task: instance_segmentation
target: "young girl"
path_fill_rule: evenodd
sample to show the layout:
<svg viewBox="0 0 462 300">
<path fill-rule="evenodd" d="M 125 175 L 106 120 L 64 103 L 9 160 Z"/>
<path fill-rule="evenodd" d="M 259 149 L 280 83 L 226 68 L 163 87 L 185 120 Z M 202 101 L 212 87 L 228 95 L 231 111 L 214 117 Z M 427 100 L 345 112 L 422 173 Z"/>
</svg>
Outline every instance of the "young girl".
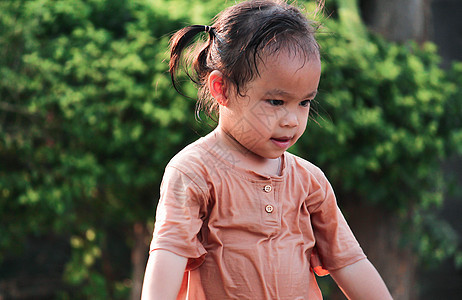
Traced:
<svg viewBox="0 0 462 300">
<path fill-rule="evenodd" d="M 337 206 L 333 191 L 324 174 L 313 164 L 286 151 L 305 131 L 311 102 L 316 95 L 321 71 L 319 47 L 314 37 L 315 29 L 299 10 L 285 3 L 266 0 L 241 2 L 220 13 L 212 26 L 194 25 L 180 30 L 172 37 L 170 69 L 174 86 L 175 76 L 183 50 L 197 34 L 207 31 L 209 38 L 194 58 L 193 65 L 197 83 L 200 89 L 198 106 L 210 113 L 217 112 L 219 117 L 218 127 L 211 133 L 188 146 L 175 156 L 166 168 L 162 183 L 153 238 L 143 286 L 142 299 L 321 299 L 322 295 L 317 285 L 313 271 L 327 269 L 345 294 L 352 299 L 392 299 L 384 283 L 361 249 Z"/>
</svg>

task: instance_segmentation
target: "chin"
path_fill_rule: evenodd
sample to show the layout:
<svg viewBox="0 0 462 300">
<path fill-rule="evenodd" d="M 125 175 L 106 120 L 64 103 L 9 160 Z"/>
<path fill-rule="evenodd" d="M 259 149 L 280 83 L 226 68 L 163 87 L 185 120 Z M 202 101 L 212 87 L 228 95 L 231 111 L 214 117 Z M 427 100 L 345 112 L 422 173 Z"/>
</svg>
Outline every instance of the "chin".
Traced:
<svg viewBox="0 0 462 300">
<path fill-rule="evenodd" d="M 282 156 L 285 151 L 280 152 L 282 153 L 273 154 L 269 154 L 265 156 L 265 158 L 270 159 L 276 159 Z"/>
<path fill-rule="evenodd" d="M 281 149 L 279 150 L 272 149 L 270 150 L 265 150 L 267 151 L 262 150 L 254 152 L 253 153 L 258 156 L 265 159 L 276 159 L 282 156 L 286 150 Z"/>
</svg>

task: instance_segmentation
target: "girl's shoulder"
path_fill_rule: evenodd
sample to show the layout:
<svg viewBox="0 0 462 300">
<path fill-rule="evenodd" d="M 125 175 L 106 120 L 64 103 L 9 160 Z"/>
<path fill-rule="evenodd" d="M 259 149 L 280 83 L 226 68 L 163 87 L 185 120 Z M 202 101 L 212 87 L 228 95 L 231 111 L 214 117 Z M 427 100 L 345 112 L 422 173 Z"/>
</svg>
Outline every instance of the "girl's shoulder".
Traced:
<svg viewBox="0 0 462 300">
<path fill-rule="evenodd" d="M 199 163 L 202 159 L 205 151 L 203 146 L 204 142 L 202 137 L 196 141 L 188 145 L 176 154 L 172 158 L 167 165 L 187 165 L 191 163 Z"/>
<path fill-rule="evenodd" d="M 187 169 L 191 170 L 198 169 L 202 169 L 206 167 L 210 164 L 210 161 L 215 159 L 209 150 L 211 141 L 212 142 L 213 136 L 209 135 L 200 138 L 194 142 L 188 145 L 175 155 L 168 163 L 167 167 L 172 166 L 178 169 Z"/>
<path fill-rule="evenodd" d="M 291 153 L 287 152 L 284 154 L 286 155 L 287 163 L 289 167 L 294 174 L 304 175 L 309 177 L 318 181 L 327 181 L 326 175 L 324 173 L 321 168 L 317 166 L 313 163 L 303 158 Z"/>
</svg>

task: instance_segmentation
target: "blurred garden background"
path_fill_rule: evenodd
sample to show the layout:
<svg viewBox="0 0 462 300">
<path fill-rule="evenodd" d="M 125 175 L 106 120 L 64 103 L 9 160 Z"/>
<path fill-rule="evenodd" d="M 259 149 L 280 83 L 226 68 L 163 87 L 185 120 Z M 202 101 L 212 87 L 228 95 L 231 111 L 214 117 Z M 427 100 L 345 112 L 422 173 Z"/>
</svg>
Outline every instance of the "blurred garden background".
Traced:
<svg viewBox="0 0 462 300">
<path fill-rule="evenodd" d="M 178 95 L 172 87 L 167 71 L 169 38 L 174 31 L 191 24 L 210 24 L 214 14 L 235 2 L 227 0 L 1 0 L 0 9 L 0 299 L 139 299 L 163 168 L 171 157 L 186 145 L 212 130 L 213 123 L 204 116 L 200 122 L 194 114 L 195 101 Z M 317 36 L 322 48 L 323 71 L 319 92 L 306 133 L 291 151 L 311 161 L 323 169 L 335 189 L 339 203 L 366 253 L 384 278 L 395 299 L 462 299 L 462 196 L 460 189 L 462 177 L 462 3 L 457 0 L 328 0 L 323 15 L 311 16 L 323 24 Z M 326 299 L 345 299 L 327 277 L 319 281 Z M 195 88 L 184 77 L 182 89 L 195 98 Z M 310 12 L 317 6 L 313 1 L 297 1 Z"/>
</svg>

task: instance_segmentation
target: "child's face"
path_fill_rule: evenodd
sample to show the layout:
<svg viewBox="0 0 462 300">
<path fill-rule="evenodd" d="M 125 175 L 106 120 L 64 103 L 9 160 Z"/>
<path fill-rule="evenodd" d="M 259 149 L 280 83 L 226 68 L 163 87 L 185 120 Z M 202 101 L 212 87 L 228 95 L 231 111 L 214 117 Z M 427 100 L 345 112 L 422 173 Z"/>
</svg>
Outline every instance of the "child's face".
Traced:
<svg viewBox="0 0 462 300">
<path fill-rule="evenodd" d="M 280 156 L 301 137 L 306 128 L 310 106 L 310 100 L 313 100 L 317 92 L 321 70 L 321 64 L 318 57 L 310 57 L 309 61 L 298 55 L 282 52 L 275 56 L 271 56 L 258 66 L 260 75 L 246 85 L 244 97 L 231 93 L 229 97 L 229 105 L 220 112 L 220 123 L 228 133 L 232 135 L 240 144 L 255 154 L 265 158 L 276 158 Z"/>
</svg>

